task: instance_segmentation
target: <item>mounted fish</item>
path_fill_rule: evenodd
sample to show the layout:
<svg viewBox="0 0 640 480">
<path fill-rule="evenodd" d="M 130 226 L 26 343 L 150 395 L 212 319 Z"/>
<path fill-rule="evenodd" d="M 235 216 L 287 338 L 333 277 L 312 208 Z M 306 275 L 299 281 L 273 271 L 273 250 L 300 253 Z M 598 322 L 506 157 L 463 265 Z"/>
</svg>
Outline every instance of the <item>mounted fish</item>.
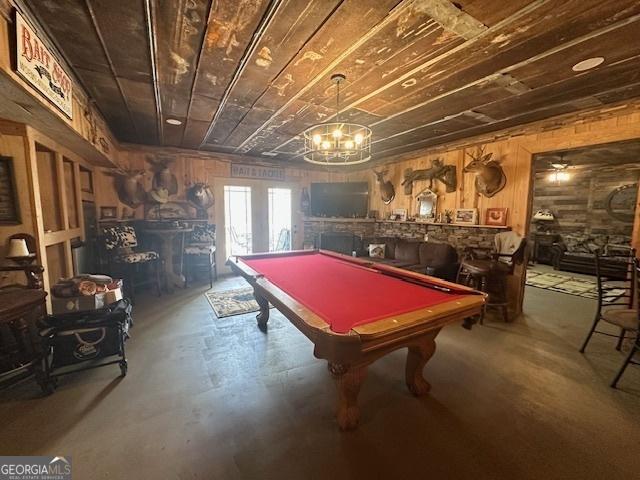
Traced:
<svg viewBox="0 0 640 480">
<path fill-rule="evenodd" d="M 207 218 L 207 211 L 215 202 L 213 193 L 209 185 L 200 182 L 188 187 L 186 195 L 187 199 L 196 209 L 198 218 Z"/>
<path fill-rule="evenodd" d="M 118 197 L 121 202 L 134 209 L 144 203 L 146 198 L 146 193 L 143 184 L 145 170 L 132 170 L 118 169 L 118 170 L 106 172 L 107 174 L 115 177 L 115 186 Z"/>
<path fill-rule="evenodd" d="M 154 173 L 152 181 L 152 186 L 153 190 L 166 189 L 169 195 L 175 195 L 178 191 L 178 186 L 176 176 L 169 170 L 169 165 L 173 162 L 174 158 L 171 157 L 158 155 L 159 156 L 147 156 L 147 160 L 152 166 Z"/>
<path fill-rule="evenodd" d="M 506 184 L 506 176 L 498 161 L 491 160 L 492 153 L 484 154 L 484 147 L 480 147 L 475 154 L 466 153 L 473 159 L 463 170 L 464 173 L 475 173 L 475 185 L 477 193 L 486 197 L 492 197 L 504 188 Z"/>
<path fill-rule="evenodd" d="M 390 204 L 395 197 L 395 190 L 393 184 L 388 180 L 384 181 L 384 177 L 388 172 L 388 170 L 380 171 L 380 172 L 373 170 L 373 172 L 376 176 L 376 181 L 380 188 L 381 198 L 385 205 Z"/>
<path fill-rule="evenodd" d="M 455 191 L 457 187 L 457 178 L 456 167 L 453 165 L 445 165 L 441 159 L 436 158 L 431 161 L 431 167 L 427 169 L 414 170 L 410 168 L 406 169 L 404 173 L 404 179 L 402 183 L 406 195 L 411 195 L 413 191 L 413 182 L 421 180 L 429 180 L 429 189 L 433 189 L 433 180 L 439 180 L 446 186 L 446 192 L 450 193 Z"/>
</svg>

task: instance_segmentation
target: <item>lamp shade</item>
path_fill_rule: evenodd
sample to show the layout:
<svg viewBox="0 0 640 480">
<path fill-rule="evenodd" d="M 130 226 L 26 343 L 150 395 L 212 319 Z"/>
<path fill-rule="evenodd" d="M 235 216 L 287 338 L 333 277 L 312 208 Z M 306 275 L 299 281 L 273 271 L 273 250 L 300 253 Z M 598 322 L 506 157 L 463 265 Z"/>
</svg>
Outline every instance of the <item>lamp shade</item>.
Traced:
<svg viewBox="0 0 640 480">
<path fill-rule="evenodd" d="M 25 239 L 11 239 L 10 242 L 9 251 L 7 255 L 8 258 L 12 258 L 27 257 L 31 255 L 28 249 L 27 244 Z"/>
</svg>

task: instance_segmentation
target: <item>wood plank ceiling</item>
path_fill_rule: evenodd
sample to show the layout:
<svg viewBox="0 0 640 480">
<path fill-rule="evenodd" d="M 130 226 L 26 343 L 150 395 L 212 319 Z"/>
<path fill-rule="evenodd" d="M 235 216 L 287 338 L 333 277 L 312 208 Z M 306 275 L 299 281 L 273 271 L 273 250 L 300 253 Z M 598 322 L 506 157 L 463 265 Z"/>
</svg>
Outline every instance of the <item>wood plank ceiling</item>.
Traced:
<svg viewBox="0 0 640 480">
<path fill-rule="evenodd" d="M 47 29 L 121 141 L 218 151 L 301 163 L 299 134 L 309 125 L 328 120 L 335 114 L 335 90 L 329 79 L 334 72 L 346 73 L 347 83 L 343 90 L 343 117 L 371 126 L 374 135 L 373 158 L 381 158 L 550 117 L 640 96 L 640 3 L 636 0 L 409 0 L 40 0 L 29 5 Z M 603 64 L 592 70 L 576 73 L 571 66 L 594 55 L 606 58 Z M 182 120 L 182 126 L 166 124 L 168 118 Z"/>
</svg>

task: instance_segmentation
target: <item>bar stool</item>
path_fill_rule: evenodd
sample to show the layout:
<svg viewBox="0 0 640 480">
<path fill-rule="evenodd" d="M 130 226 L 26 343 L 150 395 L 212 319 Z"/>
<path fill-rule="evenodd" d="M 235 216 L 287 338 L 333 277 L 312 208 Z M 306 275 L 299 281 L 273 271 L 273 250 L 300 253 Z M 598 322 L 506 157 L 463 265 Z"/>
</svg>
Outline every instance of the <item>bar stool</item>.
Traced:
<svg viewBox="0 0 640 480">
<path fill-rule="evenodd" d="M 467 251 L 467 257 L 461 261 L 457 277 L 457 283 L 462 283 L 489 294 L 485 309 L 495 307 L 500 309 L 506 322 L 510 321 L 508 311 L 507 280 L 508 276 L 513 275 L 515 266 L 523 263 L 526 250 L 526 239 L 512 232 L 501 232 L 494 237 L 496 252 L 484 256 L 472 250 Z M 484 311 L 480 318 L 480 324 L 483 324 Z"/>
</svg>

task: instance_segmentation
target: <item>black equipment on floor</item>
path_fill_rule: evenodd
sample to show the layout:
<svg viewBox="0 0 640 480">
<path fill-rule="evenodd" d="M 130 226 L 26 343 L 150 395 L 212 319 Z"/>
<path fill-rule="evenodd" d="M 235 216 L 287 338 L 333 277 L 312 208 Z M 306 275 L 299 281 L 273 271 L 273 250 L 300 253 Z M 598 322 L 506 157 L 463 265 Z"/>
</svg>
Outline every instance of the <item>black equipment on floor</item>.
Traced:
<svg viewBox="0 0 640 480">
<path fill-rule="evenodd" d="M 129 299 L 123 299 L 101 309 L 48 316 L 42 319 L 39 326 L 44 348 L 44 374 L 48 393 L 52 393 L 56 385 L 56 378 L 71 373 L 116 364 L 120 365 L 121 377 L 127 374 L 127 362 L 125 354 L 125 342 L 129 337 L 129 329 L 132 324 L 131 314 L 132 308 Z"/>
</svg>

